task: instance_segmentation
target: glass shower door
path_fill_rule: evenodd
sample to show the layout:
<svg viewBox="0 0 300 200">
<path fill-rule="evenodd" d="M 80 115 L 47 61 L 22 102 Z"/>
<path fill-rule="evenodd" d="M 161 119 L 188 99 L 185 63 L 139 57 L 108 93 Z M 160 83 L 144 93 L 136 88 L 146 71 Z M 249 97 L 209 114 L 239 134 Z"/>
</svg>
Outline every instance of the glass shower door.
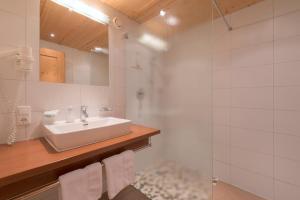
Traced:
<svg viewBox="0 0 300 200">
<path fill-rule="evenodd" d="M 161 129 L 161 135 L 153 137 L 152 147 L 137 153 L 137 159 L 138 171 L 135 186 L 152 199 L 212 200 L 212 104 L 212 72 L 211 53 L 212 6 L 210 0 L 176 0 L 154 17 L 143 22 L 126 34 L 124 38 L 126 42 L 126 80 L 127 94 L 126 117 L 136 123 Z"/>
</svg>

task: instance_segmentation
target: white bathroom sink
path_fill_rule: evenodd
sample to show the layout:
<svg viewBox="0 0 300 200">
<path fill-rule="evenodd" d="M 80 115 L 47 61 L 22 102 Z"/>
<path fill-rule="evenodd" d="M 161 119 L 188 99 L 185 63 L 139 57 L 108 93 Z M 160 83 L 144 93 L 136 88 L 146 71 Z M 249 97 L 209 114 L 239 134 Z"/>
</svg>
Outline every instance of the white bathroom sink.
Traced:
<svg viewBox="0 0 300 200">
<path fill-rule="evenodd" d="M 85 125 L 78 119 L 71 123 L 68 123 L 64 121 L 58 121 L 51 125 L 43 125 L 44 129 L 45 138 L 55 150 L 59 152 L 98 142 L 110 139 L 124 135 L 130 133 L 130 127 L 131 121 L 129 120 L 110 117 L 92 117 L 87 119 L 88 124 Z"/>
</svg>

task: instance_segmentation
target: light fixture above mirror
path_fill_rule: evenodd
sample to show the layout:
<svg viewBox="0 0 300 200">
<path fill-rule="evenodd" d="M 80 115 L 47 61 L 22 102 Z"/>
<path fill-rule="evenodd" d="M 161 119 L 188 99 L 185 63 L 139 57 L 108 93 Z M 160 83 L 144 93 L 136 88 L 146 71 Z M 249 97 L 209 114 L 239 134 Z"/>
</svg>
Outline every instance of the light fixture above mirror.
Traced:
<svg viewBox="0 0 300 200">
<path fill-rule="evenodd" d="M 107 15 L 102 12 L 101 12 L 98 10 L 89 6 L 80 0 L 51 0 L 54 2 L 69 9 L 69 11 L 73 11 L 85 16 L 93 20 L 103 24 L 108 24 L 110 19 L 109 18 Z"/>
</svg>

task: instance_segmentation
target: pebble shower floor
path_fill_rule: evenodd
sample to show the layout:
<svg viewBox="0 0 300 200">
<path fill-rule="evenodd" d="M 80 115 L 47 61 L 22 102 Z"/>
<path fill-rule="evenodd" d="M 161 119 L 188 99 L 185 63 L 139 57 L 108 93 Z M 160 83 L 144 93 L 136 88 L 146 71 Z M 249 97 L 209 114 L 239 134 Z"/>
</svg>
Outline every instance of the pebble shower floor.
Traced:
<svg viewBox="0 0 300 200">
<path fill-rule="evenodd" d="M 165 161 L 154 165 L 137 174 L 135 184 L 134 182 L 134 187 L 138 189 L 148 197 L 153 200 L 208 200 L 210 196 L 211 190 L 210 186 L 204 180 L 199 173 L 181 166 L 171 161 Z"/>
</svg>

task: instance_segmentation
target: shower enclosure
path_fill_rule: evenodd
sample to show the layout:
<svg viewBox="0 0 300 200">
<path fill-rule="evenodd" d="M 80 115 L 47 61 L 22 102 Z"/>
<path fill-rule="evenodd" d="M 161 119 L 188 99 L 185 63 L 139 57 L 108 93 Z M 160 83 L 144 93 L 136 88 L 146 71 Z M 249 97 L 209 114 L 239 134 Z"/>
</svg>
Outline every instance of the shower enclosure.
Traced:
<svg viewBox="0 0 300 200">
<path fill-rule="evenodd" d="M 126 117 L 136 123 L 161 129 L 161 135 L 153 138 L 152 147 L 139 152 L 137 156 L 138 174 L 135 186 L 153 200 L 164 199 L 194 199 L 205 200 L 212 199 L 212 77 L 212 54 L 211 50 L 212 20 L 212 2 L 208 0 L 177 0 L 170 4 L 167 10 L 161 10 L 159 15 L 133 27 L 124 37 L 126 44 L 126 92 L 127 97 L 126 110 Z"/>
</svg>

